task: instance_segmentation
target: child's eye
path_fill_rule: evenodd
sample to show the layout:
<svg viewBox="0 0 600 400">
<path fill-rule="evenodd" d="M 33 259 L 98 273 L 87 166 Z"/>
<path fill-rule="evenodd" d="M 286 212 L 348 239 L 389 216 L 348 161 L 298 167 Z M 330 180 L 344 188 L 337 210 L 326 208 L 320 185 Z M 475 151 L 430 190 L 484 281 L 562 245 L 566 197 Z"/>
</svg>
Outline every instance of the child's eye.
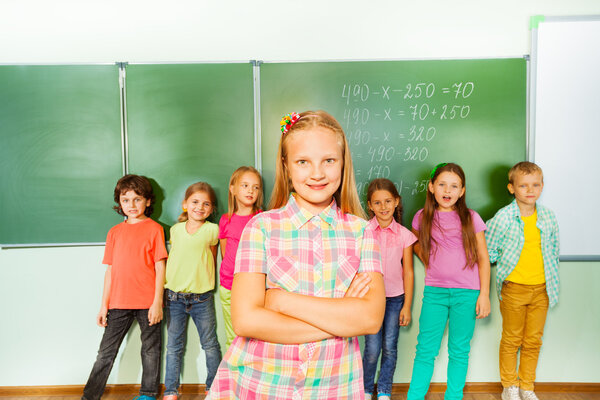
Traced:
<svg viewBox="0 0 600 400">
<path fill-rule="evenodd" d="M 336 160 L 331 158 L 329 159 L 328 160 L 327 158 L 326 163 L 331 164 L 335 163 Z"/>
<path fill-rule="evenodd" d="M 306 164 L 306 160 L 298 160 L 296 163 L 300 165 L 304 165 Z"/>
</svg>

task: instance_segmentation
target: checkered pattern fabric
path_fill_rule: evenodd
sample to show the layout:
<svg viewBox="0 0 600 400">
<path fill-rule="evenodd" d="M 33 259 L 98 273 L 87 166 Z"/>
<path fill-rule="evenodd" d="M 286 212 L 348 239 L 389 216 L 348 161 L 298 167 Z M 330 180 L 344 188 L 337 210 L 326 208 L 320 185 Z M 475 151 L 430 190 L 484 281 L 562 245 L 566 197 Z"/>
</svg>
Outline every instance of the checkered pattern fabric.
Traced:
<svg viewBox="0 0 600 400">
<path fill-rule="evenodd" d="M 242 235 L 236 260 L 236 272 L 265 273 L 267 288 L 280 288 L 302 294 L 322 297 L 337 298 L 343 297 L 356 272 L 381 272 L 379 250 L 371 232 L 365 231 L 366 221 L 354 216 L 342 213 L 334 202 L 316 217 L 300 208 L 291 195 L 286 207 L 257 215 L 247 225 Z M 358 338 L 336 338 L 296 345 L 286 345 L 266 342 L 256 339 L 236 337 L 224 358 L 210 391 L 210 399 L 338 399 L 364 399 L 361 362 Z"/>
<path fill-rule="evenodd" d="M 496 280 L 498 297 L 500 296 L 502 284 L 508 275 L 513 271 L 519 260 L 524 243 L 524 223 L 521 217 L 520 210 L 515 199 L 512 203 L 499 210 L 493 218 L 487 222 L 487 229 L 485 234 L 491 263 L 497 262 Z M 547 292 L 551 307 L 558 303 L 559 283 L 559 230 L 557 221 L 553 212 L 540 204 L 536 204 L 538 217 L 536 225 L 540 231 L 542 252 L 543 257 Z"/>
</svg>

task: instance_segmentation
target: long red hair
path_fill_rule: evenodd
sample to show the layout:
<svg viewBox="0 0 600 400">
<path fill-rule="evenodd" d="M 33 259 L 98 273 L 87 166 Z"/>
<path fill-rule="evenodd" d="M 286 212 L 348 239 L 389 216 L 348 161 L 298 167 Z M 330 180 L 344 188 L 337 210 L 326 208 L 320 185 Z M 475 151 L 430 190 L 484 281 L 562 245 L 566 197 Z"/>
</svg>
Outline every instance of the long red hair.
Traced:
<svg viewBox="0 0 600 400">
<path fill-rule="evenodd" d="M 427 190 L 427 194 L 424 208 L 421 217 L 419 232 L 419 243 L 421 247 L 423 260 L 426 268 L 428 267 L 432 248 L 432 241 L 436 241 L 432 238 L 431 232 L 435 223 L 437 229 L 443 230 L 444 228 L 438 225 L 438 221 L 434 217 L 438 205 L 434 195 L 431 190 Z M 477 244 L 471 214 L 465 202 L 466 191 L 459 198 L 455 204 L 454 207 L 458 214 L 461 222 L 463 245 L 466 257 L 467 263 L 465 267 L 473 268 L 477 262 L 478 258 Z M 462 183 L 462 187 L 466 189 L 466 181 L 464 171 L 460 166 L 454 163 L 449 163 L 445 165 L 438 167 L 429 183 L 433 185 L 441 173 L 446 172 L 450 172 L 456 174 L 460 179 Z"/>
</svg>

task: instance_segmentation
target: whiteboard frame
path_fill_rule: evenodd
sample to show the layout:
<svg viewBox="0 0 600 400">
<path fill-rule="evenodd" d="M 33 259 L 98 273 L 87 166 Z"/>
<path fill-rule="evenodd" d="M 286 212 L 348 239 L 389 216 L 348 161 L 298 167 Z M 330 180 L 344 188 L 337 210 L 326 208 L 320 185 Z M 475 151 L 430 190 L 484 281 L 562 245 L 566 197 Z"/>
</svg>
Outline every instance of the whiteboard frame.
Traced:
<svg viewBox="0 0 600 400">
<path fill-rule="evenodd" d="M 531 27 L 531 52 L 529 80 L 530 84 L 529 90 L 528 115 L 529 125 L 527 143 L 527 155 L 530 162 L 535 162 L 536 124 L 536 105 L 537 81 L 538 47 L 538 25 Z M 587 21 L 600 21 L 600 15 L 582 15 L 580 16 L 544 16 L 538 23 L 584 22 Z M 566 255 L 560 254 L 559 261 L 600 261 L 600 254 L 592 255 L 574 255 L 570 254 Z"/>
</svg>

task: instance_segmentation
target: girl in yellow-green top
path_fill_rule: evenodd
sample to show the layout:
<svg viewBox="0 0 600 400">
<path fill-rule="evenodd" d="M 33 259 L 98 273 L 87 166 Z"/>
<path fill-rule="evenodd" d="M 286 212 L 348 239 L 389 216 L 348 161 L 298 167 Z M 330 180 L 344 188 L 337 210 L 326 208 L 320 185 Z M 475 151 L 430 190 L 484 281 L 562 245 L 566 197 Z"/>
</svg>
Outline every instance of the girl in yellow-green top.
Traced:
<svg viewBox="0 0 600 400">
<path fill-rule="evenodd" d="M 166 284 L 168 336 L 164 400 L 177 400 L 188 315 L 192 318 L 198 331 L 202 348 L 205 352 L 207 371 L 206 388 L 209 389 L 221 359 L 221 352 L 216 333 L 216 318 L 213 293 L 215 282 L 215 269 L 218 241 L 218 225 L 206 220 L 216 208 L 216 197 L 211 185 L 199 181 L 187 188 L 182 205 L 183 210 L 178 223 L 171 228 L 170 234 L 171 249 L 167 263 L 166 276 Z"/>
</svg>

